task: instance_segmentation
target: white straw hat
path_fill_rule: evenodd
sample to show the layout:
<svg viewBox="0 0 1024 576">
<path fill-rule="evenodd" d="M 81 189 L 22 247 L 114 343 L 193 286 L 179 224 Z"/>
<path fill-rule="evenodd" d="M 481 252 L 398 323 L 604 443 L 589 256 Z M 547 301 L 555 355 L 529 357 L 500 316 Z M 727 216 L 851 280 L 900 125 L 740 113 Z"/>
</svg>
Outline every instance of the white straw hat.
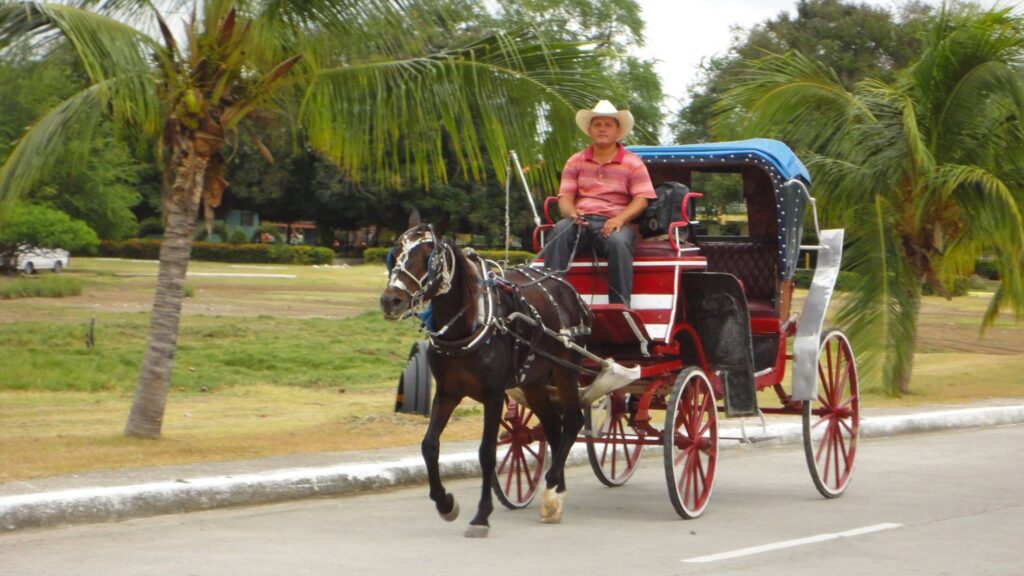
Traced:
<svg viewBox="0 0 1024 576">
<path fill-rule="evenodd" d="M 618 122 L 621 129 L 620 140 L 625 139 L 631 131 L 634 125 L 634 119 L 630 111 L 626 110 L 618 110 L 608 100 L 600 100 L 592 110 L 585 109 L 577 111 L 576 118 L 576 122 L 579 128 L 585 133 L 589 135 L 589 127 L 593 118 L 602 116 L 615 118 Z"/>
</svg>

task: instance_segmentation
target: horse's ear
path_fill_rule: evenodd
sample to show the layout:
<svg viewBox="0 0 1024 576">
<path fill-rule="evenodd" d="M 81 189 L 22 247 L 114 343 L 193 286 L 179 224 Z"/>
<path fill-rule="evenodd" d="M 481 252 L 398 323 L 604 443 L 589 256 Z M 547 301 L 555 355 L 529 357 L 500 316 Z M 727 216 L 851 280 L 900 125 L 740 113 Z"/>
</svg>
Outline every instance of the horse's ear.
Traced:
<svg viewBox="0 0 1024 576">
<path fill-rule="evenodd" d="M 449 228 L 451 219 L 449 213 L 444 213 L 441 218 L 434 226 L 435 234 L 439 237 L 443 237 L 447 232 Z"/>
<path fill-rule="evenodd" d="M 409 229 L 417 227 L 421 224 L 421 218 L 420 213 L 417 208 L 413 207 L 410 213 L 408 225 Z"/>
</svg>

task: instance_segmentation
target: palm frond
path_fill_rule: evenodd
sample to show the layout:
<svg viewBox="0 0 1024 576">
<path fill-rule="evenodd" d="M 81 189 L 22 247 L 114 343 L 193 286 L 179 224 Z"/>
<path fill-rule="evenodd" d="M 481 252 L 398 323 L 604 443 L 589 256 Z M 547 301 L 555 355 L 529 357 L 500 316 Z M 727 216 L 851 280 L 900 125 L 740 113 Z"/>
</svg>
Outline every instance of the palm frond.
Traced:
<svg viewBox="0 0 1024 576">
<path fill-rule="evenodd" d="M 866 373 L 872 373 L 884 366 L 883 390 L 895 395 L 901 375 L 908 371 L 912 363 L 913 347 L 906 344 L 915 342 L 920 285 L 900 252 L 900 240 L 894 230 L 893 209 L 881 195 L 873 201 L 851 216 L 850 234 L 844 254 L 845 269 L 851 272 L 854 279 L 848 297 L 842 301 L 836 316 L 837 323 L 848 328 L 848 332 L 858 352 L 858 362 Z"/>
<path fill-rule="evenodd" d="M 153 38 L 113 18 L 75 6 L 34 2 L 15 2 L 0 6 L 0 48 L 9 46 L 12 42 L 27 40 L 39 50 L 46 51 L 64 39 L 73 48 L 90 80 L 110 107 L 109 111 L 118 123 L 135 125 L 154 133 L 159 127 L 160 108 L 148 74 L 151 70 L 153 55 L 162 49 Z"/>
<path fill-rule="evenodd" d="M 102 117 L 104 99 L 101 94 L 109 88 L 98 84 L 78 92 L 52 109 L 26 131 L 0 169 L 0 204 L 8 205 L 35 185 L 50 169 L 68 142 L 74 141 L 90 131 Z"/>
<path fill-rule="evenodd" d="M 775 135 L 798 147 L 818 150 L 851 121 L 869 121 L 872 115 L 854 96 L 845 89 L 831 70 L 797 51 L 784 54 L 772 54 L 748 63 L 747 68 L 741 72 L 738 83 L 726 93 L 716 107 L 717 116 L 738 110 L 747 115 L 746 132 L 760 136 Z"/>
<path fill-rule="evenodd" d="M 527 42 L 528 36 L 513 37 L 497 33 L 465 47 L 419 58 L 339 66 L 314 72 L 300 115 L 312 145 L 355 177 L 368 170 L 377 182 L 396 186 L 405 176 L 426 186 L 434 178 L 446 178 L 445 150 L 452 151 L 456 169 L 466 177 L 479 178 L 484 165 L 489 164 L 502 178 L 509 148 L 516 147 L 524 158 L 534 157 L 543 145 L 556 145 L 566 154 L 575 136 L 571 129 L 553 130 L 545 135 L 545 118 L 554 111 L 571 109 L 591 102 L 594 87 L 586 72 L 589 67 L 586 51 L 577 45 L 543 45 Z M 553 182 L 556 167 L 548 164 L 542 168 Z"/>
</svg>

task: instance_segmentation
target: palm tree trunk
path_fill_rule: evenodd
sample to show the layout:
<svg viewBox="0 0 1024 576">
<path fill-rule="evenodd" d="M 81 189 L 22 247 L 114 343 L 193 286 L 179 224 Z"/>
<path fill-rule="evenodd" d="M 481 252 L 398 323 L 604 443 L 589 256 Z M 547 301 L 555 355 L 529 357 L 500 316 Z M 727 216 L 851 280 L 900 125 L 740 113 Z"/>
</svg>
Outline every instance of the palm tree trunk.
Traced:
<svg viewBox="0 0 1024 576">
<path fill-rule="evenodd" d="M 180 158 L 169 198 L 164 203 L 167 221 L 159 258 L 160 264 L 147 345 L 134 398 L 124 434 L 128 436 L 155 438 L 160 436 L 176 349 L 180 315 L 184 293 L 184 285 L 205 173 L 209 158 L 195 153 L 195 147 L 189 143 L 181 155 L 171 156 Z"/>
</svg>

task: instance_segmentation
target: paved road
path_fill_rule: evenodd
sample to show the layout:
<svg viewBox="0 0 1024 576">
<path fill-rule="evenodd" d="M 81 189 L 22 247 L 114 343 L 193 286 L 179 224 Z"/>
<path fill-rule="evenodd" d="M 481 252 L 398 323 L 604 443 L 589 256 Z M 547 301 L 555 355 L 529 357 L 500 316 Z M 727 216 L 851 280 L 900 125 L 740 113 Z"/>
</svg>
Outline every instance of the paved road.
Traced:
<svg viewBox="0 0 1024 576">
<path fill-rule="evenodd" d="M 536 505 L 522 511 L 495 510 L 489 539 L 471 540 L 462 537 L 478 486 L 471 480 L 450 483 L 462 506 L 464 516 L 451 525 L 436 517 L 422 487 L 364 496 L 301 501 L 293 503 L 0 535 L 0 574 L 205 575 L 391 574 L 402 575 L 522 574 L 599 575 L 632 572 L 646 576 L 682 574 L 975 575 L 1018 575 L 1024 573 L 1024 486 L 1024 425 L 866 440 L 861 445 L 855 478 L 847 494 L 836 500 L 821 500 L 809 480 L 801 451 L 792 446 L 723 452 L 715 494 L 706 516 L 695 521 L 680 521 L 668 503 L 660 459 L 648 459 L 627 486 L 612 490 L 599 485 L 585 466 L 571 469 L 565 522 L 555 526 L 538 524 Z"/>
</svg>

